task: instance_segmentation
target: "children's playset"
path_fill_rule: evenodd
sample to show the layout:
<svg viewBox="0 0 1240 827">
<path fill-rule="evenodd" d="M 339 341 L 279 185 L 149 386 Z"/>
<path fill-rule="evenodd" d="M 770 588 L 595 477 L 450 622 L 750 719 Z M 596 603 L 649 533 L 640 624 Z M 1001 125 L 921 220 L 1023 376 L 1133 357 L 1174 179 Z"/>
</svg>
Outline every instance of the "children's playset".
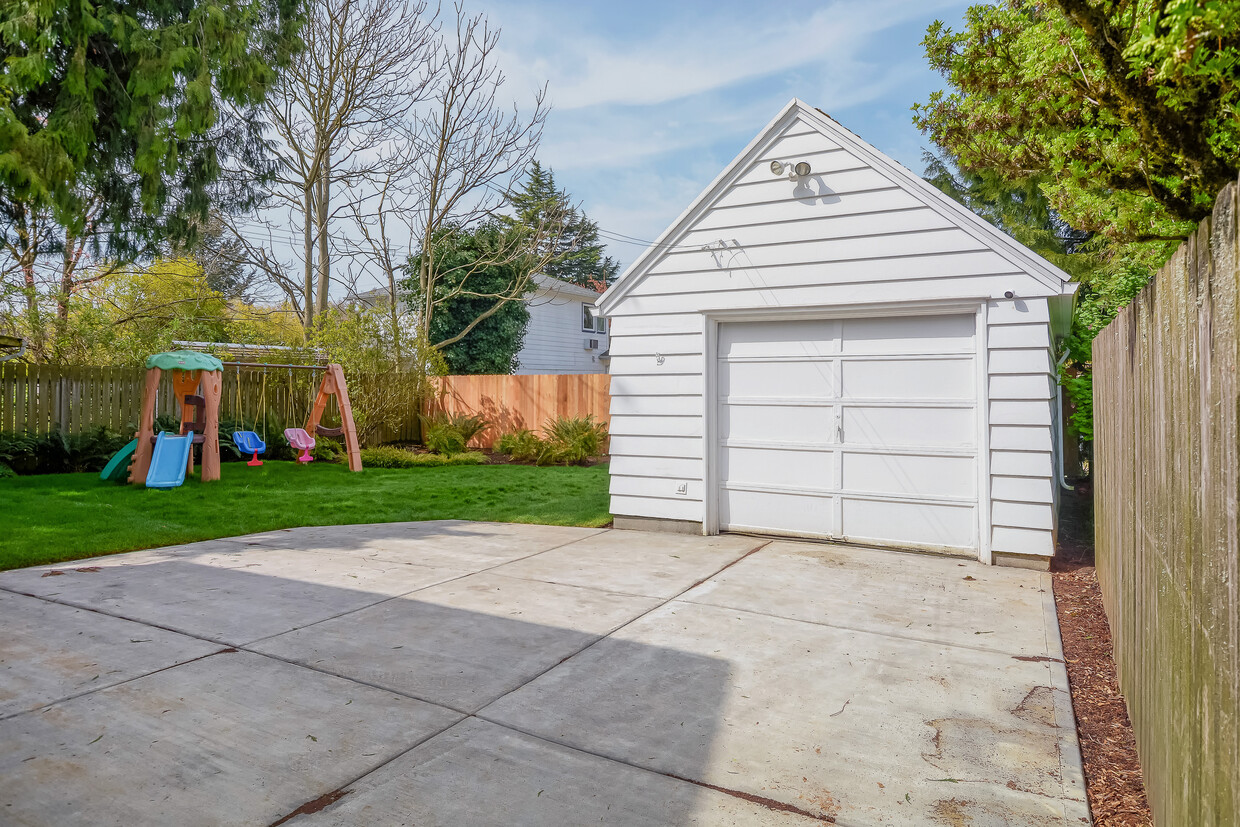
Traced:
<svg viewBox="0 0 1240 827">
<path fill-rule="evenodd" d="M 204 483 L 220 479 L 219 434 L 219 410 L 224 364 L 240 366 L 244 363 L 225 363 L 210 354 L 184 350 L 153 355 L 147 359 L 140 427 L 133 440 L 113 456 L 100 475 L 101 479 L 143 485 L 149 488 L 179 487 L 194 468 L 194 445 L 201 446 L 201 479 Z M 270 366 L 255 364 L 248 367 L 300 369 L 325 372 L 304 428 L 288 428 L 284 433 L 291 447 L 300 452 L 298 462 L 309 463 L 316 443 L 315 436 L 344 437 L 350 471 L 362 471 L 359 443 L 341 365 L 313 366 Z M 181 412 L 179 433 L 155 432 L 156 398 L 164 371 L 169 371 L 174 395 Z M 248 466 L 262 466 L 257 456 L 266 451 L 266 441 L 255 431 L 240 430 L 233 432 L 233 442 L 240 451 L 251 456 Z M 321 425 L 322 416 L 333 396 L 340 415 L 340 427 L 330 428 Z"/>
</svg>

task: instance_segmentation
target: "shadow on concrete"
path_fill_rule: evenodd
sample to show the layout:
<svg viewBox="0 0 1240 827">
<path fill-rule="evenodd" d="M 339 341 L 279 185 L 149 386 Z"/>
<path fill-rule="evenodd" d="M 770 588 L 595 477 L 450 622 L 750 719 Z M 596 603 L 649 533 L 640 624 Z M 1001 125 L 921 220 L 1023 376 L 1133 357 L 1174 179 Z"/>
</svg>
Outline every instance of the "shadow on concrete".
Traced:
<svg viewBox="0 0 1240 827">
<path fill-rule="evenodd" d="M 378 807 L 388 817 L 415 824 L 494 823 L 687 823 L 700 813 L 703 795 L 749 810 L 768 806 L 736 792 L 726 799 L 701 783 L 731 675 L 725 660 L 628 642 L 614 644 L 645 649 L 634 660 L 667 678 L 637 681 L 650 714 L 658 714 L 660 692 L 694 698 L 697 714 L 690 727 L 664 720 L 666 749 L 698 756 L 689 783 L 568 748 L 475 717 L 471 714 L 555 668 L 609 633 L 665 601 L 515 580 L 525 594 L 495 595 L 486 574 L 451 573 L 393 595 L 413 570 L 435 570 L 412 559 L 373 570 L 362 554 L 353 560 L 323 558 L 324 571 L 295 572 L 296 564 L 271 557 L 295 547 L 271 540 L 285 531 L 255 537 L 207 543 L 94 566 L 56 567 L 65 574 L 44 579 L 46 569 L 6 574 L 3 588 L 220 642 L 219 629 L 262 631 L 250 642 L 167 667 L 0 721 L 0 822 L 29 824 L 174 823 L 271 823 L 317 810 L 329 822 L 352 807 Z M 352 552 L 370 551 L 375 540 L 502 542 L 501 531 L 488 538 L 484 525 L 358 526 Z M 48 661 L 47 670 L 72 669 L 75 641 L 67 640 L 61 665 Z M 327 581 L 354 577 L 372 584 L 352 587 Z M 192 558 L 211 555 L 228 561 L 205 565 Z M 313 569 L 320 555 L 305 555 L 306 568 Z M 292 606 L 281 630 L 271 626 Z"/>
</svg>

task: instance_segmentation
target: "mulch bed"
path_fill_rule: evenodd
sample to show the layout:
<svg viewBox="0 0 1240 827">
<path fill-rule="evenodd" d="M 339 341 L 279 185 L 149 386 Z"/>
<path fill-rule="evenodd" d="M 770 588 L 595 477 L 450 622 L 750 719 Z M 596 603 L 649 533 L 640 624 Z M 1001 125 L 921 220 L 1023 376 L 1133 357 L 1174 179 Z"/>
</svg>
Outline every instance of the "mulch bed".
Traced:
<svg viewBox="0 0 1240 827">
<path fill-rule="evenodd" d="M 1103 827 L 1146 827 L 1153 824 L 1126 705 L 1119 689 L 1115 664 L 1112 658 L 1112 641 L 1094 565 L 1092 502 L 1089 492 L 1065 496 L 1061 512 L 1058 549 L 1052 565 L 1053 585 L 1083 759 L 1088 799 L 1096 826 Z"/>
</svg>

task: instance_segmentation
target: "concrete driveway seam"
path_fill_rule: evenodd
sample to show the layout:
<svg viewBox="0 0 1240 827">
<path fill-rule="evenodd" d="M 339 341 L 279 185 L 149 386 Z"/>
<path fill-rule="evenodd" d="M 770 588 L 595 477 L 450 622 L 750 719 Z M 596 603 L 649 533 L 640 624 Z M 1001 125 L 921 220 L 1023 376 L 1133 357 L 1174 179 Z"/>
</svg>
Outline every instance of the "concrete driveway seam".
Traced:
<svg viewBox="0 0 1240 827">
<path fill-rule="evenodd" d="M 793 617 L 722 603 L 681 598 L 672 598 L 676 603 L 724 609 L 759 616 L 791 621 L 863 634 L 867 634 L 916 643 L 921 643 L 989 654 L 1010 655 L 1006 650 L 980 646 L 975 646 L 939 639 L 917 637 L 835 623 L 831 623 L 799 617 Z"/>
<path fill-rule="evenodd" d="M 519 561 L 580 542 L 608 530 L 602 530 L 586 537 L 578 538 L 525 555 L 514 560 L 509 560 L 472 571 L 400 594 L 393 595 L 364 606 L 355 607 L 346 611 L 289 629 L 245 642 L 243 649 L 283 635 L 313 627 L 318 624 L 333 620 L 395 600 L 407 598 L 425 590 L 453 583 L 457 581 L 501 567 L 509 563 Z"/>
</svg>

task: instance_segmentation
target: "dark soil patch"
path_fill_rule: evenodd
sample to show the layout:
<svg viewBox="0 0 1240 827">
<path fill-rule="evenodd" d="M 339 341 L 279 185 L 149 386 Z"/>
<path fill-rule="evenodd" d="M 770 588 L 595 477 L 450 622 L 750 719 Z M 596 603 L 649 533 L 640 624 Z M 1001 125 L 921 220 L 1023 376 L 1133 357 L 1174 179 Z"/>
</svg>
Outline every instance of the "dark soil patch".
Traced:
<svg viewBox="0 0 1240 827">
<path fill-rule="evenodd" d="M 1088 800 L 1097 827 L 1147 827 L 1153 823 L 1146 796 L 1134 738 L 1124 699 L 1120 692 L 1112 651 L 1111 636 L 1094 565 L 1092 502 L 1090 491 L 1065 496 L 1060 512 L 1059 543 L 1052 570 L 1056 604 L 1083 759 Z"/>
</svg>

